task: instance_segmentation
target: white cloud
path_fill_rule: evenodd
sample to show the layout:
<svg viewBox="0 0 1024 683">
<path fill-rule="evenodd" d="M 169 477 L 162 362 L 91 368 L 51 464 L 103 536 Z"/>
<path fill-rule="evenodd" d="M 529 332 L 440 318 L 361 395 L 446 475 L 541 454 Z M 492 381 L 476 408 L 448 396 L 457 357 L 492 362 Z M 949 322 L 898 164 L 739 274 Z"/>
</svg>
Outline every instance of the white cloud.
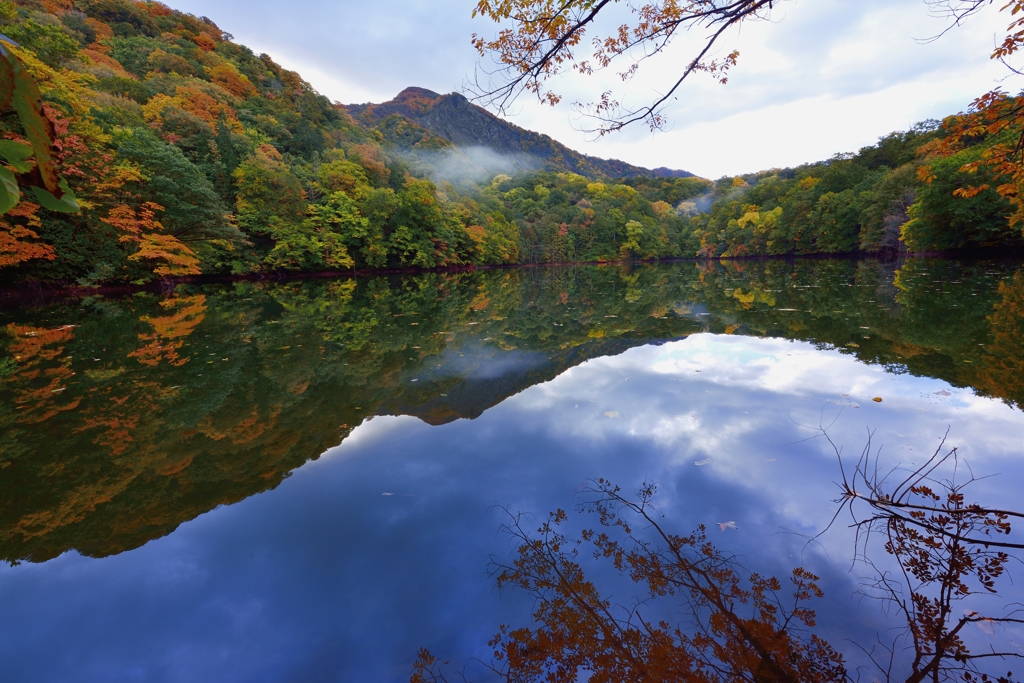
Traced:
<svg viewBox="0 0 1024 683">
<path fill-rule="evenodd" d="M 929 14 L 922 0 L 792 0 L 780 3 L 773 22 L 748 23 L 726 46 L 741 50 L 740 62 L 726 87 L 699 78 L 685 85 L 670 112 L 671 130 L 652 135 L 641 126 L 596 141 L 576 128 L 586 124 L 573 119 L 569 105 L 549 108 L 523 98 L 513 123 L 545 133 L 582 152 L 643 165 L 682 168 L 710 177 L 814 161 L 873 143 L 878 137 L 926 118 L 940 118 L 965 108 L 973 98 L 992 88 L 1007 72 L 987 58 L 996 37 L 1002 35 L 1008 20 L 994 5 L 934 43 L 922 44 L 916 40 L 933 36 L 946 25 Z M 266 51 L 286 67 L 297 70 L 327 96 L 342 102 L 384 101 L 411 84 L 446 92 L 460 89 L 475 67 L 477 57 L 468 40 L 473 32 L 493 33 L 495 24 L 470 18 L 473 2 L 427 2 L 423 0 L 384 0 L 372 3 L 309 1 L 284 5 L 263 0 L 178 0 L 173 6 L 208 16 L 257 52 Z M 669 81 L 703 35 L 698 32 L 681 38 L 665 56 L 649 63 L 625 93 L 632 104 L 640 104 Z M 613 73 L 589 79 L 572 77 L 555 83 L 567 101 L 588 101 L 608 86 L 621 87 Z"/>
<path fill-rule="evenodd" d="M 506 401 L 509 409 L 523 412 L 523 424 L 540 424 L 569 441 L 591 443 L 596 450 L 609 443 L 622 443 L 624 452 L 649 450 L 651 444 L 664 454 L 663 472 L 650 475 L 672 478 L 672 472 L 696 471 L 698 460 L 711 459 L 701 470 L 772 498 L 774 507 L 792 524 L 827 518 L 828 502 L 835 497 L 836 456 L 825 440 L 807 441 L 823 423 L 847 457 L 859 454 L 871 429 L 875 449 L 881 446 L 883 467 L 922 461 L 934 451 L 947 428 L 951 428 L 949 447 L 957 446 L 979 473 L 1016 472 L 1019 443 L 1024 441 L 1024 427 L 1019 410 L 932 378 L 893 374 L 838 351 L 821 350 L 808 343 L 779 339 L 700 334 L 658 347 L 638 347 L 618 356 L 593 359 Z M 1006 497 L 1006 490 L 995 490 L 989 495 Z"/>
</svg>

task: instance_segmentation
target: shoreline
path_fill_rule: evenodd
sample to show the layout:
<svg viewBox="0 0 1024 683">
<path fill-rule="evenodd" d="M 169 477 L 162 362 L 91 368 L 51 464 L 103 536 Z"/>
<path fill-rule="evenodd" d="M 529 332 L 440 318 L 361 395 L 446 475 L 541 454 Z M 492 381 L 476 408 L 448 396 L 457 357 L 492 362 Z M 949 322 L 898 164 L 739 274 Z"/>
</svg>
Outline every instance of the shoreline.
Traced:
<svg viewBox="0 0 1024 683">
<path fill-rule="evenodd" d="M 164 278 L 140 285 L 120 284 L 85 286 L 58 281 L 32 281 L 13 286 L 0 287 L 0 309 L 28 302 L 39 304 L 51 304 L 62 299 L 82 299 L 92 296 L 122 297 L 138 292 L 157 292 L 170 293 L 179 285 L 201 285 L 238 282 L 282 282 L 317 279 L 349 279 L 370 277 L 412 275 L 428 273 L 454 273 L 501 270 L 581 267 L 615 267 L 693 262 L 692 263 L 817 260 L 852 260 L 871 259 L 883 262 L 897 261 L 912 258 L 939 258 L 973 260 L 1015 260 L 1024 257 L 1021 253 L 996 253 L 986 250 L 961 250 L 892 254 L 861 252 L 713 257 L 683 257 L 655 259 L 548 262 L 454 266 L 425 268 L 354 269 L 343 271 L 278 271 L 237 275 L 224 274 L 175 277 Z"/>
</svg>

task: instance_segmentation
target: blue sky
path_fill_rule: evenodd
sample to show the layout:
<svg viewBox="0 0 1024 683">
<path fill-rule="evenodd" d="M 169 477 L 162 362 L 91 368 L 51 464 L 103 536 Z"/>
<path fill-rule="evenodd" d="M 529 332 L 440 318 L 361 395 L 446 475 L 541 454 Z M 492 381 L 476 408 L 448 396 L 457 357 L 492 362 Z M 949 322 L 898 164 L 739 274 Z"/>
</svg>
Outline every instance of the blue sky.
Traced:
<svg viewBox="0 0 1024 683">
<path fill-rule="evenodd" d="M 723 45 L 740 49 L 740 62 L 726 87 L 701 78 L 685 86 L 678 101 L 669 111 L 670 129 L 653 134 L 641 126 L 598 140 L 580 131 L 582 125 L 568 104 L 551 108 L 523 99 L 510 118 L 516 124 L 548 134 L 582 152 L 650 166 L 685 168 L 708 178 L 816 160 L 872 143 L 877 137 L 927 118 L 937 118 L 964 109 L 973 98 L 997 85 L 1018 89 L 1004 68 L 987 59 L 995 40 L 1002 37 L 1008 17 L 998 14 L 999 2 L 934 43 L 919 42 L 945 28 L 944 20 L 930 16 L 923 0 L 784 0 L 770 22 L 749 23 Z M 461 89 L 478 63 L 470 41 L 471 33 L 492 34 L 495 24 L 470 17 L 474 0 L 377 0 L 373 2 L 307 0 L 284 3 L 261 0 L 171 0 L 171 6 L 211 18 L 239 41 L 297 71 L 329 98 L 346 103 L 387 100 L 407 85 L 416 85 L 447 93 Z M 690 53 L 686 37 L 623 90 L 626 101 L 639 103 L 667 83 Z M 588 101 L 618 80 L 609 77 L 569 78 L 556 84 L 565 102 Z"/>
</svg>

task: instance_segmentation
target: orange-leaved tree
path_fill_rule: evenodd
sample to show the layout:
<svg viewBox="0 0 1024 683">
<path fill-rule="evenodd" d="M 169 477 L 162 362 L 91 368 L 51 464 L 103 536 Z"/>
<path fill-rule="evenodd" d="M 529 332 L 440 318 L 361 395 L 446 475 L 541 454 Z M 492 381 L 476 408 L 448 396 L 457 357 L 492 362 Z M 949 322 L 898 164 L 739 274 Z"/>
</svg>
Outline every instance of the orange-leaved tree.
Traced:
<svg viewBox="0 0 1024 683">
<path fill-rule="evenodd" d="M 596 24 L 600 13 L 611 14 L 619 0 L 479 0 L 472 15 L 489 18 L 503 26 L 494 38 L 488 39 L 474 34 L 472 43 L 482 56 L 490 55 L 496 62 L 498 83 L 477 84 L 474 93 L 481 100 L 503 111 L 522 91 L 532 93 L 548 104 L 557 104 L 562 98 L 545 84 L 549 79 L 567 70 L 588 76 L 599 70 L 622 66 L 617 73 L 625 82 L 636 74 L 644 61 L 664 51 L 681 30 L 706 28 L 709 34 L 693 56 L 684 63 L 669 85 L 652 103 L 639 107 L 624 106 L 608 91 L 602 93 L 597 101 L 584 107 L 595 120 L 595 132 L 605 134 L 642 120 L 653 130 L 665 125 L 663 110 L 674 98 L 683 81 L 696 72 L 706 72 L 725 84 L 729 69 L 736 64 L 739 53 L 734 50 L 719 58 L 712 57 L 713 49 L 726 32 L 746 21 L 769 18 L 771 10 L 784 0 L 648 0 L 629 7 L 633 20 L 602 33 Z M 588 55 L 578 54 L 588 36 L 594 50 Z"/>
<path fill-rule="evenodd" d="M 977 98 L 966 112 L 950 118 L 944 124 L 949 133 L 930 153 L 936 157 L 951 157 L 969 146 L 983 142 L 984 150 L 979 157 L 963 165 L 961 171 L 982 177 L 982 181 L 957 187 L 952 194 L 962 198 L 972 198 L 993 187 L 997 193 L 1011 202 L 1014 212 L 1008 217 L 1012 226 L 1020 225 L 1024 232 L 1024 122 L 1024 93 L 1014 95 L 997 88 Z M 1024 45 L 1024 0 L 1010 0 L 1001 8 L 1012 16 L 1005 37 L 993 50 L 990 58 L 1003 62 L 1015 76 L 1024 74 L 1010 63 Z M 991 4 L 993 0 L 929 0 L 929 4 L 940 9 L 957 24 L 970 15 Z M 917 169 L 921 182 L 930 183 L 936 179 L 929 164 Z"/>
<path fill-rule="evenodd" d="M 126 204 L 116 205 L 101 221 L 115 228 L 121 233 L 119 241 L 123 243 L 134 243 L 138 249 L 127 257 L 132 261 L 146 261 L 156 264 L 152 271 L 158 275 L 169 276 L 196 275 L 201 273 L 199 261 L 194 252 L 173 235 L 163 233 L 163 225 L 155 218 L 156 212 L 163 211 L 163 207 L 152 202 L 143 202 L 137 210 Z"/>
</svg>

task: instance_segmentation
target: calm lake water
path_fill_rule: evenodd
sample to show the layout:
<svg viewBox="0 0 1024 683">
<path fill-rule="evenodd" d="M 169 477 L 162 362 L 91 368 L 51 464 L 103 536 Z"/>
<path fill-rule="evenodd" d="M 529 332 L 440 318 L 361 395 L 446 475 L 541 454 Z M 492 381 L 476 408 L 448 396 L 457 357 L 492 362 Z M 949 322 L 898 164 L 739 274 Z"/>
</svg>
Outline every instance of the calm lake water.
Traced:
<svg viewBox="0 0 1024 683">
<path fill-rule="evenodd" d="M 868 643 L 892 624 L 876 603 L 856 596 L 865 568 L 851 565 L 852 537 L 845 520 L 808 545 L 834 514 L 839 465 L 819 426 L 851 457 L 861 452 L 870 430 L 886 464 L 913 464 L 932 454 L 945 433 L 979 477 L 972 494 L 985 504 L 1021 509 L 1024 433 L 1024 276 L 1019 263 L 916 260 L 902 263 L 826 260 L 531 269 L 350 280 L 184 286 L 166 297 L 151 293 L 0 310 L 0 557 L 0 679 L 12 681 L 405 681 L 420 646 L 456 663 L 490 657 L 486 642 L 502 623 L 528 625 L 532 604 L 527 595 L 496 591 L 487 562 L 511 553 L 500 507 L 536 514 L 573 506 L 574 494 L 588 478 L 606 477 L 631 490 L 646 480 L 660 482 L 658 505 L 668 527 L 683 534 L 704 523 L 716 545 L 740 554 L 749 568 L 782 576 L 799 563 L 823 577 L 818 632 L 845 651 L 849 640 Z M 994 642 L 1020 651 L 1024 629 L 1001 628 L 994 635 L 975 628 L 966 637 L 979 648 Z M 1021 600 L 1019 583 L 996 600 Z"/>
</svg>

